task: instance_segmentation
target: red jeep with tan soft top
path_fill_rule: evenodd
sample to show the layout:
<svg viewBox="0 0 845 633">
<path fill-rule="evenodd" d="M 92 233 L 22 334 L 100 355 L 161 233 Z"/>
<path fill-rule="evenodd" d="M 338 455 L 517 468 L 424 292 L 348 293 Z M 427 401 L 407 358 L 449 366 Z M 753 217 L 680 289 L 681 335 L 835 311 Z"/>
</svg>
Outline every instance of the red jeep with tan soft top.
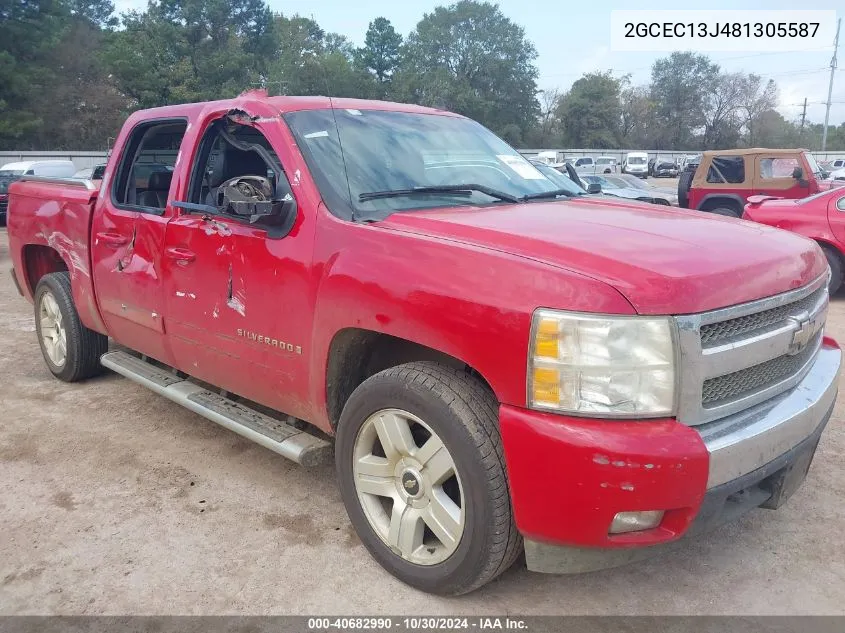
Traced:
<svg viewBox="0 0 845 633">
<path fill-rule="evenodd" d="M 829 188 L 830 184 L 823 181 L 821 171 L 813 156 L 806 150 L 760 149 L 747 149 L 708 151 L 703 153 L 701 161 L 695 170 L 682 172 L 679 178 L 678 188 L 679 206 L 731 217 L 741 217 L 748 198 L 753 195 L 775 196 L 781 198 L 800 199 Z"/>
</svg>

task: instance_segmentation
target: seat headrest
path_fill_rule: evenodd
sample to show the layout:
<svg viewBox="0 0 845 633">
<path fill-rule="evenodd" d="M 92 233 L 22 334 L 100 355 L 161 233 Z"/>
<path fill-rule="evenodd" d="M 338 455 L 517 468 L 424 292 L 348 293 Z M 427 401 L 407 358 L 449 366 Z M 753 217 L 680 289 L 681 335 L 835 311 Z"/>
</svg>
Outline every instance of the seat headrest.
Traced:
<svg viewBox="0 0 845 633">
<path fill-rule="evenodd" d="M 166 171 L 157 171 L 150 174 L 148 182 L 148 190 L 168 191 L 169 190 L 172 178 L 172 172 Z"/>
</svg>

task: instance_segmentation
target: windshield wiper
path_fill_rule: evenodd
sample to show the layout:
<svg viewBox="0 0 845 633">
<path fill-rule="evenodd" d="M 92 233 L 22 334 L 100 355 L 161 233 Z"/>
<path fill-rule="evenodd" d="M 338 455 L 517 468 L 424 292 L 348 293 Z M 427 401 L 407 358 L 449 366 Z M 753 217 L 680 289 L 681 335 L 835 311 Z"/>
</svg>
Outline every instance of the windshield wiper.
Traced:
<svg viewBox="0 0 845 633">
<path fill-rule="evenodd" d="M 358 197 L 359 201 L 426 194 L 445 194 L 470 195 L 474 190 L 500 200 L 512 203 L 519 203 L 521 199 L 510 194 L 483 185 L 467 183 L 462 184 L 435 186 L 422 186 L 405 189 L 401 189 L 361 193 Z"/>
<path fill-rule="evenodd" d="M 560 196 L 572 197 L 576 196 L 585 195 L 579 192 L 573 192 L 567 189 L 557 189 L 555 190 L 529 194 L 522 196 L 521 200 L 531 200 L 553 198 Z"/>
</svg>

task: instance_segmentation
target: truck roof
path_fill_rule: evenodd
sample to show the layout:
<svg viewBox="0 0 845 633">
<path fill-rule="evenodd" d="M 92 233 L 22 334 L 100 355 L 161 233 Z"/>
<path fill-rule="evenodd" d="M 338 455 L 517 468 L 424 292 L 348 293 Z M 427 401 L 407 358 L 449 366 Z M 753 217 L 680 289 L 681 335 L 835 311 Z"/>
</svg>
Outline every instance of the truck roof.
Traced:
<svg viewBox="0 0 845 633">
<path fill-rule="evenodd" d="M 242 108 L 246 103 L 265 102 L 282 113 L 305 110 L 326 109 L 333 108 L 351 110 L 383 110 L 412 113 L 435 114 L 459 117 L 460 115 L 443 110 L 410 104 L 373 100 L 319 96 L 268 96 L 263 90 L 251 90 L 232 99 L 215 101 L 163 106 L 139 111 L 131 115 L 130 119 L 145 119 L 153 117 L 195 116 L 210 106 L 220 109 L 228 107 L 235 109 Z"/>
</svg>

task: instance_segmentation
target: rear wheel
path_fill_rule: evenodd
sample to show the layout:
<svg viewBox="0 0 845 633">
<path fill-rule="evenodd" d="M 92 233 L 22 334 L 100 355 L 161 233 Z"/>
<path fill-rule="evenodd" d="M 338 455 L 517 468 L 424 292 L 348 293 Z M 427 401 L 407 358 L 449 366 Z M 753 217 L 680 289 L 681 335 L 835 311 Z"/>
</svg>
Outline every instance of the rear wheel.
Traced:
<svg viewBox="0 0 845 633">
<path fill-rule="evenodd" d="M 342 497 L 352 523 L 365 546 L 377 561 L 397 578 L 423 591 L 454 596 L 477 589 L 507 569 L 520 553 L 521 540 L 513 520 L 497 417 L 497 404 L 492 393 L 483 384 L 465 372 L 431 362 L 415 362 L 391 368 L 372 376 L 356 389 L 345 406 L 337 429 L 336 462 Z"/>
<path fill-rule="evenodd" d="M 100 357 L 108 350 L 108 338 L 84 326 L 81 322 L 73 301 L 69 276 L 67 272 L 45 274 L 37 284 L 34 299 L 36 330 L 40 346 L 47 366 L 56 377 L 67 382 L 75 382 L 101 373 Z"/>
<path fill-rule="evenodd" d="M 841 286 L 843 279 L 843 275 L 842 260 L 840 255 L 836 250 L 831 247 L 823 244 L 821 247 L 825 255 L 831 270 L 831 278 L 829 284 L 829 294 L 832 296 Z"/>
</svg>

